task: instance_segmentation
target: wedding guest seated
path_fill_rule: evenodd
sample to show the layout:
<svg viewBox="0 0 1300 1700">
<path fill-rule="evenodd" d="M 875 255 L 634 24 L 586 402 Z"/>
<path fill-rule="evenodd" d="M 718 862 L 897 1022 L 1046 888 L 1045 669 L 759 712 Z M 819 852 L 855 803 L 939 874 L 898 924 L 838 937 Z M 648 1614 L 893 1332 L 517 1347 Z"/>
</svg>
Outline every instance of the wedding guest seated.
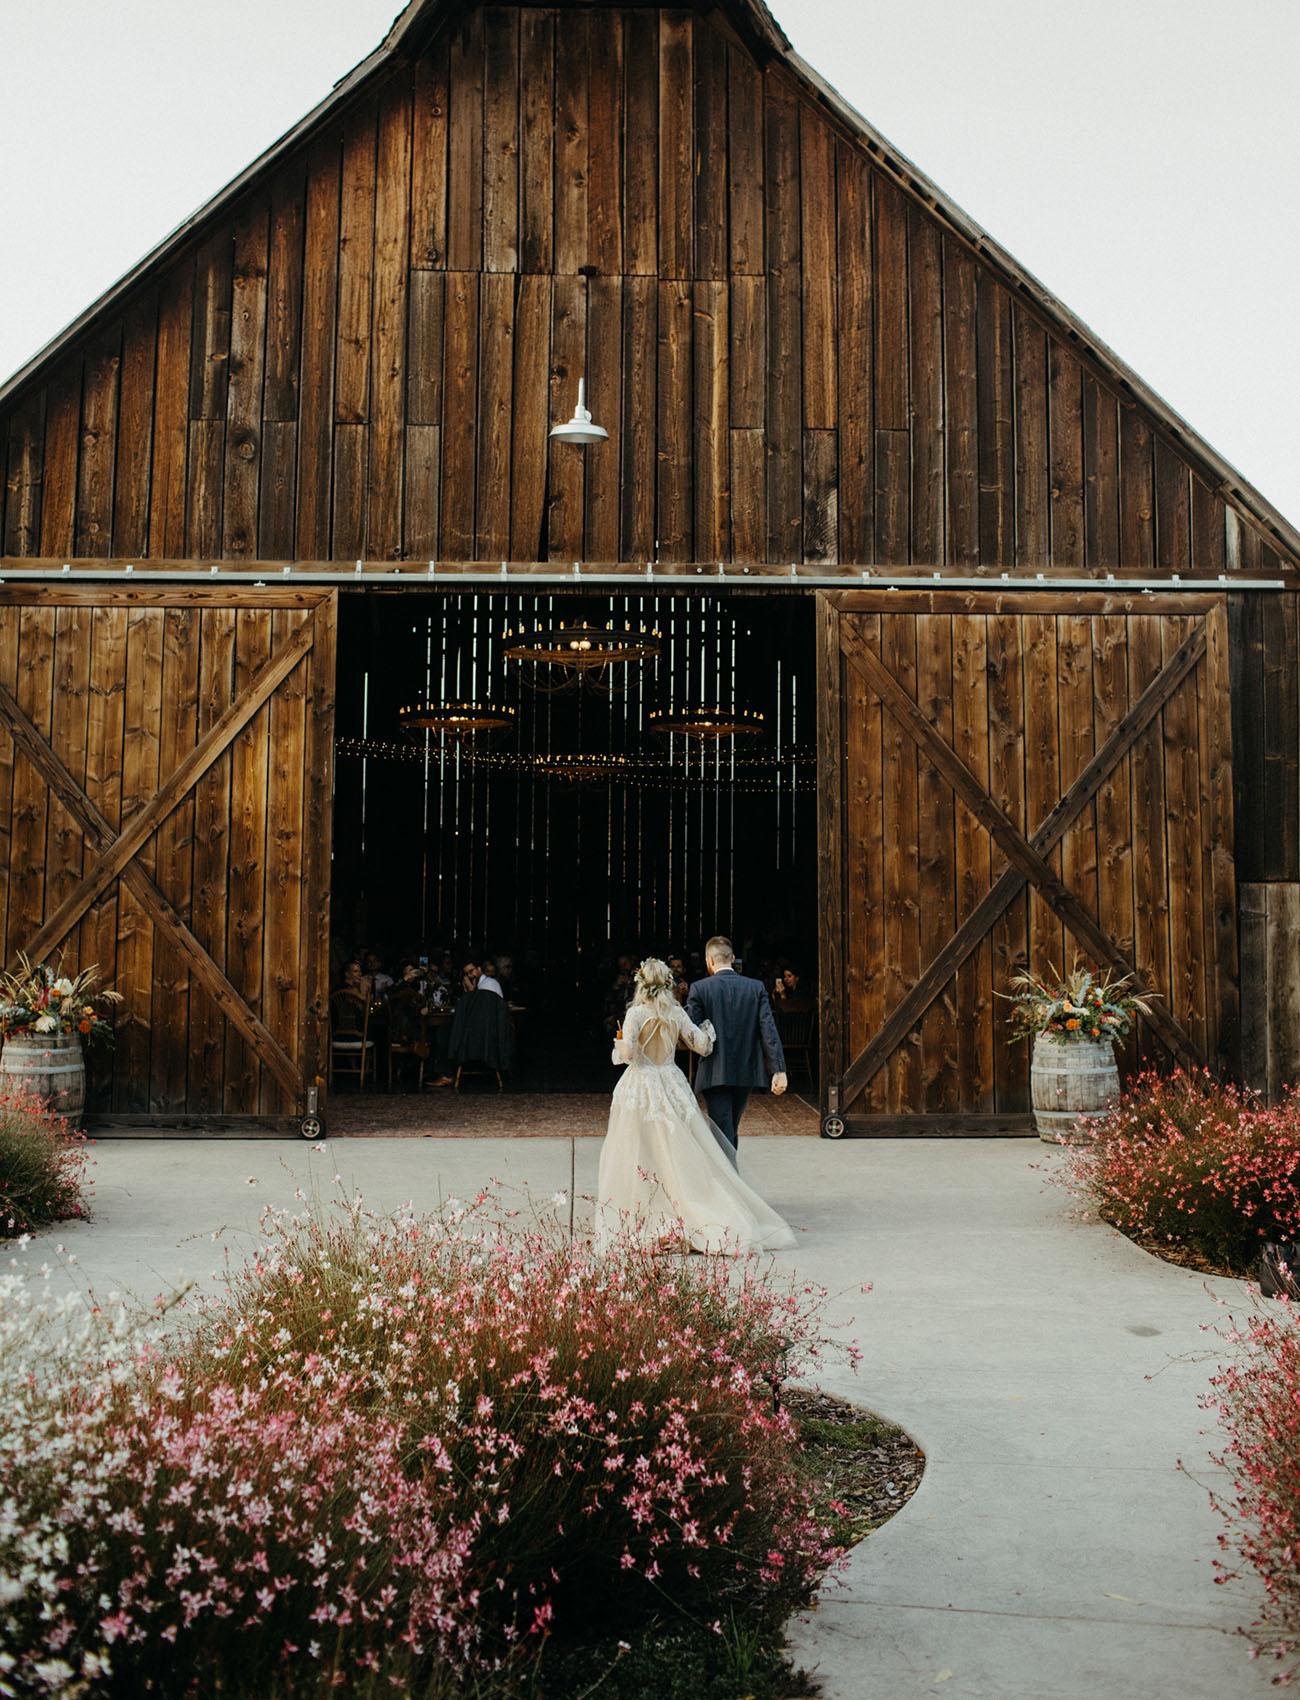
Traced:
<svg viewBox="0 0 1300 1700">
<path fill-rule="evenodd" d="M 464 995 L 457 1005 L 450 1031 L 448 1053 L 450 1062 L 456 1068 L 455 1083 L 458 1087 L 465 1068 L 480 1068 L 496 1074 L 498 1090 L 502 1090 L 502 1076 L 511 1068 L 513 1061 L 513 1029 L 508 1009 L 501 994 L 483 990 L 480 984 Z"/>
<path fill-rule="evenodd" d="M 372 989 L 369 981 L 363 971 L 361 959 L 353 956 L 345 965 L 340 990 L 350 993 L 359 999 L 369 1002 L 372 995 Z"/>
<path fill-rule="evenodd" d="M 370 949 L 365 952 L 364 959 L 365 972 L 372 989 L 372 996 L 382 997 L 394 983 L 393 977 L 384 970 L 382 959 L 377 951 Z"/>
</svg>

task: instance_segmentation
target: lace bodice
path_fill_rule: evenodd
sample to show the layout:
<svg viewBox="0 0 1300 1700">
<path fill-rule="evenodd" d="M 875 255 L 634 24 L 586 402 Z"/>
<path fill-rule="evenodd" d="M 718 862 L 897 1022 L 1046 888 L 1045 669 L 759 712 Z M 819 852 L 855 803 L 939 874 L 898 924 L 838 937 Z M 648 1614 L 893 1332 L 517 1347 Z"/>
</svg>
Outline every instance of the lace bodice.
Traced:
<svg viewBox="0 0 1300 1700">
<path fill-rule="evenodd" d="M 679 1041 L 701 1056 L 708 1056 L 712 1051 L 715 1035 L 710 1021 L 696 1027 L 679 1005 L 662 1012 L 643 1004 L 629 1008 L 623 1024 L 623 1037 L 614 1041 L 611 1060 L 616 1064 L 625 1064 L 630 1068 L 650 1068 L 661 1069 L 675 1066 L 675 1053 Z"/>
</svg>

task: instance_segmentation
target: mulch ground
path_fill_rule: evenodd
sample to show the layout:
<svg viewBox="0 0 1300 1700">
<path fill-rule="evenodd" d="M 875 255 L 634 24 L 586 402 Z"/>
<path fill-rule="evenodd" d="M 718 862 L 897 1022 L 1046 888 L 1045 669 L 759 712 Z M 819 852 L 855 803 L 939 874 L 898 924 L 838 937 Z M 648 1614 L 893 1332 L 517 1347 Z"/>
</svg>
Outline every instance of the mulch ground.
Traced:
<svg viewBox="0 0 1300 1700">
<path fill-rule="evenodd" d="M 846 1401 L 816 1389 L 786 1388 L 781 1396 L 799 1424 L 808 1468 L 821 1483 L 823 1501 L 835 1498 L 847 1508 L 840 1522 L 840 1537 L 847 1544 L 857 1543 L 898 1512 L 918 1488 L 926 1459 L 905 1431 Z"/>
<path fill-rule="evenodd" d="M 334 1137 L 393 1138 L 601 1137 L 605 1134 L 610 1101 L 608 1093 L 500 1093 L 477 1084 L 458 1093 L 446 1088 L 404 1093 L 355 1094 L 341 1088 L 330 1097 L 329 1131 Z M 790 1092 L 779 1098 L 757 1093 L 748 1106 L 742 1127 L 742 1138 L 748 1135 L 819 1135 L 816 1107 Z"/>
</svg>

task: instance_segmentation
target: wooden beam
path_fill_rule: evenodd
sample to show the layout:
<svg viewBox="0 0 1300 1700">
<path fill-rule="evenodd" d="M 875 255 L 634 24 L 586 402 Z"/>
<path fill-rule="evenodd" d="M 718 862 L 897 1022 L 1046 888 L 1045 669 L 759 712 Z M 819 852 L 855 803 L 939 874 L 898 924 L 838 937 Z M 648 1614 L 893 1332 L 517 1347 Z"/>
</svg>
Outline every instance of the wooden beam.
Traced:
<svg viewBox="0 0 1300 1700">
<path fill-rule="evenodd" d="M 1032 1114 L 967 1114 L 944 1113 L 871 1114 L 845 1117 L 845 1138 L 1021 1137 L 1037 1137 Z"/>
<path fill-rule="evenodd" d="M 86 910 L 114 880 L 285 679 L 311 650 L 315 624 L 309 618 L 271 660 L 259 670 L 247 688 L 186 756 L 149 803 L 132 817 L 108 849 L 23 949 L 28 959 L 39 961 L 72 930 Z"/>
<path fill-rule="evenodd" d="M 300 1070 L 218 967 L 138 860 L 127 864 L 121 876 L 150 915 L 186 959 L 199 982 L 221 1012 L 241 1030 L 262 1061 L 296 1098 L 302 1087 Z M 96 849 L 107 851 L 117 835 L 21 709 L 10 691 L 0 683 L 0 716 L 18 747 L 22 749 Z"/>
<path fill-rule="evenodd" d="M 944 986 L 1030 879 L 1061 919 L 1101 957 L 1124 975 L 1135 972 L 1125 957 L 1062 884 L 1044 859 L 1099 790 L 1105 779 L 1205 654 L 1205 627 L 1200 624 L 1131 709 L 1028 843 L 929 722 L 916 704 L 865 645 L 849 621 L 840 628 L 844 650 L 884 702 L 1003 849 L 1011 865 L 923 973 L 912 990 L 845 1072 L 841 1084 L 841 1107 L 855 1099 L 923 1015 Z M 1152 1024 L 1173 1053 L 1200 1066 L 1198 1052 L 1180 1026 L 1160 1003 L 1153 1004 Z"/>
</svg>

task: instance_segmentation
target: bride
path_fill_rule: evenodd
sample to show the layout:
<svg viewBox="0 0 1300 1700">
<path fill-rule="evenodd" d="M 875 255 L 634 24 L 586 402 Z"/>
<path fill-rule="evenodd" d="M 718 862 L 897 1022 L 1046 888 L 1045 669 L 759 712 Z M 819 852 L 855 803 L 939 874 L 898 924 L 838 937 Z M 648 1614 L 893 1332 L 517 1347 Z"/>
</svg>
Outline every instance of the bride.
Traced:
<svg viewBox="0 0 1300 1700">
<path fill-rule="evenodd" d="M 684 1242 L 693 1251 L 773 1250 L 796 1243 L 789 1227 L 737 1173 L 728 1143 L 702 1112 L 674 1056 L 679 1040 L 702 1057 L 711 1054 L 715 1036 L 711 1022 L 697 1028 L 676 1000 L 672 973 L 661 960 L 644 960 L 636 974 L 634 998 L 613 1048 L 613 1062 L 628 1065 L 613 1094 L 608 1125 L 599 1160 L 597 1243 L 608 1241 L 625 1222 L 650 1241 Z"/>
</svg>

